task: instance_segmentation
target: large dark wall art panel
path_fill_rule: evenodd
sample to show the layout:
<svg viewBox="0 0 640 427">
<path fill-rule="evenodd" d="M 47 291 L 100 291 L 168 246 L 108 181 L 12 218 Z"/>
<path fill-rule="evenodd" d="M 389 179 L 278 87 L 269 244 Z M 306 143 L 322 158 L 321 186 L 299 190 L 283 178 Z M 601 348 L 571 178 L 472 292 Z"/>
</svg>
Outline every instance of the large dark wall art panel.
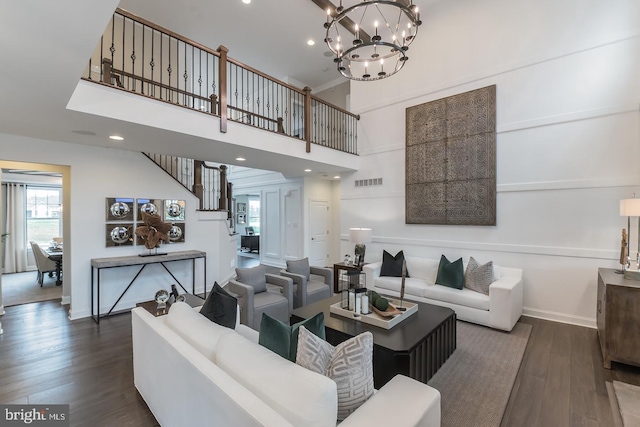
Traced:
<svg viewBox="0 0 640 427">
<path fill-rule="evenodd" d="M 406 224 L 496 225 L 496 85 L 407 108 L 406 115 Z"/>
</svg>

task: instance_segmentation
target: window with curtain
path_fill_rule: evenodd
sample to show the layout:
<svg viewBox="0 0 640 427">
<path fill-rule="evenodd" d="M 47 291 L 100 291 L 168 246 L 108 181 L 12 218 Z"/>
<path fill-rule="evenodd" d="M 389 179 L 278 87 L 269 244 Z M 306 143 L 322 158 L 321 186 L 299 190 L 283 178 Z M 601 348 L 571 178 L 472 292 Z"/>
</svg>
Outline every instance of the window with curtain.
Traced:
<svg viewBox="0 0 640 427">
<path fill-rule="evenodd" d="M 260 234 L 260 198 L 249 198 L 248 203 L 248 226 L 253 227 L 255 234 Z"/>
<path fill-rule="evenodd" d="M 62 210 L 61 187 L 46 187 L 28 186 L 26 197 L 26 215 L 27 241 L 34 241 L 44 246 L 48 245 L 54 237 L 62 236 L 61 208 Z"/>
</svg>

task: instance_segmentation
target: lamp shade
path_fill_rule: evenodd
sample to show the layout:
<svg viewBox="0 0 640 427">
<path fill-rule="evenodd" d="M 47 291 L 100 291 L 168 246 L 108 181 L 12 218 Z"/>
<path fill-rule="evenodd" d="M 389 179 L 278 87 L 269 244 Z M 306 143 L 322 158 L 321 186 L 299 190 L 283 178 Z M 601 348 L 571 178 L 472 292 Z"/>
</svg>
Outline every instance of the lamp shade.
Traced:
<svg viewBox="0 0 640 427">
<path fill-rule="evenodd" d="M 372 240 L 372 229 L 368 228 L 349 228 L 350 241 L 356 243 L 370 243 Z"/>
<path fill-rule="evenodd" d="M 624 199 L 620 201 L 620 216 L 627 216 L 640 217 L 640 199 L 632 198 L 634 199 Z"/>
</svg>

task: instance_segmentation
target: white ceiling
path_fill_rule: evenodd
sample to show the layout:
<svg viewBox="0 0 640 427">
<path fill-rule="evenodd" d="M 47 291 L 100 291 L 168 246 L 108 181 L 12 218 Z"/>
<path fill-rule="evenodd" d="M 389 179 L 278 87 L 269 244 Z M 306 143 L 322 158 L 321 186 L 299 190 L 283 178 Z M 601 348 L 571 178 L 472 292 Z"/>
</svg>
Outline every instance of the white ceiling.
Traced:
<svg viewBox="0 0 640 427">
<path fill-rule="evenodd" d="M 311 86 L 316 92 L 323 87 L 344 81 L 335 70 L 332 60 L 322 54 L 327 50 L 323 46 L 325 13 L 309 0 L 255 0 L 248 6 L 237 0 L 184 0 L 179 2 L 174 0 L 107 0 L 96 1 L 76 0 L 60 0 L 53 2 L 38 0 L 0 0 L 0 133 L 19 135 L 35 138 L 98 146 L 113 146 L 106 136 L 126 129 L 136 135 L 146 134 L 153 137 L 139 139 L 137 145 L 121 145 L 124 149 L 153 152 L 152 146 L 144 146 L 145 141 L 175 140 L 176 134 L 103 117 L 68 110 L 66 106 L 107 23 L 118 6 L 200 43 L 215 48 L 223 44 L 229 48 L 229 56 L 278 78 Z M 308 38 L 316 39 L 316 45 L 311 47 L 306 44 Z M 92 131 L 95 135 L 83 135 L 80 131 Z"/>
</svg>

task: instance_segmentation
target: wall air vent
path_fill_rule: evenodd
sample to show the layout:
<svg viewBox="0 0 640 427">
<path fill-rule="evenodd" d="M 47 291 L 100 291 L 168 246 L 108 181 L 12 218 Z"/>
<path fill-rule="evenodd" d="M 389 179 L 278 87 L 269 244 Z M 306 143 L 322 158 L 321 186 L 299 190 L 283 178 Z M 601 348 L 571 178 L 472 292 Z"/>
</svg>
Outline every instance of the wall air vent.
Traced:
<svg viewBox="0 0 640 427">
<path fill-rule="evenodd" d="M 380 186 L 384 183 L 382 178 L 371 178 L 373 179 L 369 179 L 355 180 L 355 187 L 363 187 L 376 186 Z"/>
</svg>

